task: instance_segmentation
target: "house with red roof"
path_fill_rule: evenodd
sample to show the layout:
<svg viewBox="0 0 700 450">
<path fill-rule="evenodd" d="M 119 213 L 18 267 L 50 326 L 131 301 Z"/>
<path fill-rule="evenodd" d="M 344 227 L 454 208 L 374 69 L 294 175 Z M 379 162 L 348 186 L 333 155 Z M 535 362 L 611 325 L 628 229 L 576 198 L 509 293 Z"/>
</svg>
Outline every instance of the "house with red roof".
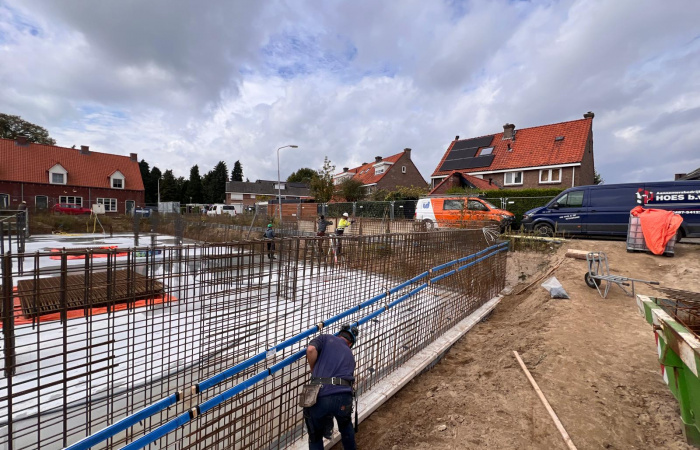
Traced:
<svg viewBox="0 0 700 450">
<path fill-rule="evenodd" d="M 516 130 L 515 125 L 505 124 L 501 133 L 466 139 L 455 138 L 450 144 L 431 176 L 432 194 L 440 194 L 452 187 L 472 187 L 485 190 L 492 187 L 507 189 L 538 188 L 566 188 L 574 186 L 594 184 L 593 136 L 592 129 L 594 114 L 588 111 L 582 119 Z"/>
<path fill-rule="evenodd" d="M 77 204 L 90 209 L 94 203 L 104 205 L 106 213 L 127 213 L 144 204 L 144 187 L 140 172 L 136 153 L 124 156 L 91 151 L 88 146 L 82 146 L 78 149 L 31 143 L 19 136 L 16 140 L 0 139 L 0 207 L 13 209 L 25 201 L 29 210 L 47 210 L 59 203 Z"/>
<path fill-rule="evenodd" d="M 374 162 L 368 163 L 363 163 L 361 166 L 351 169 L 347 167 L 343 168 L 343 172 L 334 175 L 334 184 L 339 185 L 348 179 L 352 179 L 361 182 L 368 195 L 376 191 L 381 189 L 389 191 L 393 191 L 402 186 L 407 187 L 415 186 L 423 188 L 426 184 L 425 180 L 411 159 L 411 148 L 406 148 L 400 153 L 386 157 L 376 156 Z"/>
</svg>

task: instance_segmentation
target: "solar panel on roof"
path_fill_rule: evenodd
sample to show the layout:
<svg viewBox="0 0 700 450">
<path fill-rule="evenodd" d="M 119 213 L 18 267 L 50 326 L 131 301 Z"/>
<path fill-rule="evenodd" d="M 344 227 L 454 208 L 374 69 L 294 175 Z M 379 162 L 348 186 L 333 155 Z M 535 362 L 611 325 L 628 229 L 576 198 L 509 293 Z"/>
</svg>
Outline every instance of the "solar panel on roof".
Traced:
<svg viewBox="0 0 700 450">
<path fill-rule="evenodd" d="M 447 156 L 446 160 L 451 160 L 472 157 L 476 156 L 476 151 L 477 153 L 478 148 L 474 147 L 475 148 L 469 148 L 453 150 Z"/>
<path fill-rule="evenodd" d="M 447 171 L 463 169 L 470 169 L 475 168 L 486 167 L 490 166 L 493 161 L 495 155 L 491 154 L 491 155 L 451 160 L 446 160 L 441 167 L 439 171 Z"/>
<path fill-rule="evenodd" d="M 488 146 L 490 146 L 494 136 L 490 135 L 491 136 L 486 136 L 458 141 L 453 145 L 452 150 L 456 150 L 470 148 L 478 148 Z"/>
</svg>

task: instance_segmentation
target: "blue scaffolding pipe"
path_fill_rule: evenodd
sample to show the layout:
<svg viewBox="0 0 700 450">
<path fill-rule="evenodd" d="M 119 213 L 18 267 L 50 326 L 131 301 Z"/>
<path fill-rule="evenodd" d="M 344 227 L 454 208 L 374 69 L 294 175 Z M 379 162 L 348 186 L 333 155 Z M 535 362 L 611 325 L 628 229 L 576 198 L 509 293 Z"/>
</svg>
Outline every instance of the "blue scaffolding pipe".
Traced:
<svg viewBox="0 0 700 450">
<path fill-rule="evenodd" d="M 509 242 L 505 242 L 484 249 L 476 253 L 438 266 L 420 274 L 362 303 L 324 321 L 294 336 L 267 350 L 260 353 L 193 386 L 194 393 L 200 393 L 265 360 L 270 352 L 276 353 L 310 336 L 326 327 L 360 310 L 429 276 L 432 272 L 444 269 L 469 260 L 488 252 L 492 252 L 458 268 L 430 279 L 431 284 L 508 249 Z M 303 357 L 306 350 L 301 350 L 282 361 L 206 401 L 127 445 L 123 449 L 140 449 L 189 422 L 193 418 L 250 387 L 273 373 Z M 65 450 L 87 450 L 99 443 L 108 439 L 147 418 L 171 406 L 183 398 L 179 392 L 167 397 L 65 448 Z M 429 286 L 427 282 L 413 289 L 406 294 L 359 320 L 354 324 L 358 326 L 365 323 Z"/>
</svg>

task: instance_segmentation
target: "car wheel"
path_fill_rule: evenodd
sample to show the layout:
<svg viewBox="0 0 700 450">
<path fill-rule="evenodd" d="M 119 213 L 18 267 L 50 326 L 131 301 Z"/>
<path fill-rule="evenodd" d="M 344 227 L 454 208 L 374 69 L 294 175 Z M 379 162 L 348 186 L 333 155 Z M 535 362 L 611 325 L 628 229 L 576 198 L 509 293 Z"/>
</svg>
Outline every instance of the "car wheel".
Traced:
<svg viewBox="0 0 700 450">
<path fill-rule="evenodd" d="M 534 226 L 534 230 L 537 235 L 548 237 L 552 237 L 554 234 L 554 230 L 552 226 L 547 223 L 540 223 Z"/>
<path fill-rule="evenodd" d="M 592 278 L 588 272 L 587 272 L 584 277 L 587 286 L 593 289 L 598 288 L 596 287 L 600 286 L 601 281 L 597 279 Z"/>
<path fill-rule="evenodd" d="M 432 220 L 428 219 L 424 219 L 422 222 L 426 231 L 430 231 L 434 230 L 434 223 Z"/>
<path fill-rule="evenodd" d="M 684 235 L 683 236 L 683 232 L 681 228 L 680 227 L 677 231 L 676 236 L 676 243 L 682 242 L 681 241 L 682 239 Z"/>
</svg>

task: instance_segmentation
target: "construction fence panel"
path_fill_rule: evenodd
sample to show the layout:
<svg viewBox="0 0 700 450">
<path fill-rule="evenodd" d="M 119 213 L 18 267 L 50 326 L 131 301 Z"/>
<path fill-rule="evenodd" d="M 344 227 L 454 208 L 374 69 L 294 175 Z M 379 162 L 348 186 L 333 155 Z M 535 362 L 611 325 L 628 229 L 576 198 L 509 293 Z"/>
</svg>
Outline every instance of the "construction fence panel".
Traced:
<svg viewBox="0 0 700 450">
<path fill-rule="evenodd" d="M 191 387 L 311 327 L 439 265 L 481 251 L 490 244 L 482 230 L 453 230 L 427 233 L 392 233 L 380 235 L 315 238 L 300 237 L 184 246 L 151 245 L 138 248 L 103 248 L 61 249 L 2 257 L 2 295 L 3 371 L 0 380 L 0 447 L 11 449 L 59 449 L 75 443 L 159 401 L 177 397 L 177 401 L 92 447 L 119 448 L 246 380 L 304 348 L 313 335 L 195 394 Z M 357 386 L 361 396 L 422 349 L 503 289 L 505 281 L 505 253 L 492 251 L 487 258 L 426 287 L 396 307 L 363 325 L 355 353 Z M 157 448 L 240 448 L 284 448 L 304 434 L 302 411 L 295 401 L 310 372 L 302 359 L 163 436 L 156 442 Z M 346 322 L 353 322 L 417 287 L 411 284 L 376 306 L 350 315 Z M 432 272 L 433 277 L 455 270 L 455 266 Z M 321 331 L 338 332 L 338 325 Z"/>
</svg>

